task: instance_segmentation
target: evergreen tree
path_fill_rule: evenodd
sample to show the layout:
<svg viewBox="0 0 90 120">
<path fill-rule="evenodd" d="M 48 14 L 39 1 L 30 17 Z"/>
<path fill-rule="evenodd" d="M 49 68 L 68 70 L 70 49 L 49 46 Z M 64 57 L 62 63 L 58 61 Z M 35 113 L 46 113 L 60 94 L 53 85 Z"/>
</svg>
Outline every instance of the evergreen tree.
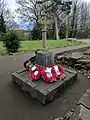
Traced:
<svg viewBox="0 0 90 120">
<path fill-rule="evenodd" d="M 5 20 L 4 22 L 3 11 L 0 16 L 0 33 L 5 33 L 6 31 Z"/>
</svg>

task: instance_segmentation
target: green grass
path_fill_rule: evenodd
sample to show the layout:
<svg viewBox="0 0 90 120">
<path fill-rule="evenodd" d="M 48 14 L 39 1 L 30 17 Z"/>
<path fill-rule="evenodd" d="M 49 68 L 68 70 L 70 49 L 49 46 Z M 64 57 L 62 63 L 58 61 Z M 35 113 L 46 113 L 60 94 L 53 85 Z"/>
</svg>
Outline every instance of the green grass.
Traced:
<svg viewBox="0 0 90 120">
<path fill-rule="evenodd" d="M 72 46 L 83 45 L 86 43 L 79 42 L 72 40 L 47 40 L 46 44 L 48 49 L 55 48 L 63 47 L 68 46 Z M 19 52 L 26 52 L 33 51 L 39 48 L 40 49 L 42 49 L 42 41 L 30 41 L 26 40 L 28 41 L 21 41 L 21 49 L 20 47 Z M 4 43 L 0 42 L 0 54 L 2 55 L 7 53 L 4 47 L 3 48 L 3 44 Z"/>
<path fill-rule="evenodd" d="M 74 40 L 47 40 L 47 43 L 46 41 L 47 48 L 50 48 L 48 49 L 52 48 L 56 48 L 68 46 L 75 46 L 79 45 L 83 44 L 81 45 L 85 44 L 85 43 L 73 41 Z M 19 51 L 22 51 L 20 52 L 25 51 L 33 51 L 39 48 L 40 49 L 42 49 L 42 41 L 21 41 L 21 47 Z"/>
</svg>

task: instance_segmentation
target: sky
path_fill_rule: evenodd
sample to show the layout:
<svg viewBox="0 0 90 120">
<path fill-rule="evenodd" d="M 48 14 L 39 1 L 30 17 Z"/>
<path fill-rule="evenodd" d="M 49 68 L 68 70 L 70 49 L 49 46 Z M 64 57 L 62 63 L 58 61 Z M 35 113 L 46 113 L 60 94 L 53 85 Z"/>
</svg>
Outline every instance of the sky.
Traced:
<svg viewBox="0 0 90 120">
<path fill-rule="evenodd" d="M 15 0 L 5 0 L 9 3 L 8 4 L 12 11 L 15 11 L 16 5 L 16 4 Z"/>
</svg>

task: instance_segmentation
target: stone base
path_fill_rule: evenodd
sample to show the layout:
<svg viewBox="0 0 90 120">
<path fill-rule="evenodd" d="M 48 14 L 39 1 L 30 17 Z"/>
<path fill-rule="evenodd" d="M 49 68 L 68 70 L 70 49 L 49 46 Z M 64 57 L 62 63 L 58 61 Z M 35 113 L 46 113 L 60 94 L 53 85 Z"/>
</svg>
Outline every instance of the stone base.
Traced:
<svg viewBox="0 0 90 120">
<path fill-rule="evenodd" d="M 66 77 L 65 79 L 61 81 L 57 80 L 58 81 L 50 84 L 46 83 L 42 80 L 36 81 L 30 81 L 28 76 L 28 72 L 24 70 L 18 71 L 14 73 L 12 73 L 12 78 L 13 82 L 17 84 L 21 89 L 22 91 L 27 92 L 32 96 L 32 98 L 39 100 L 42 104 L 47 104 L 49 102 L 54 100 L 55 98 L 60 97 L 61 93 L 67 88 L 73 84 L 76 80 L 77 78 L 77 74 L 76 72 L 69 69 L 65 69 Z"/>
</svg>

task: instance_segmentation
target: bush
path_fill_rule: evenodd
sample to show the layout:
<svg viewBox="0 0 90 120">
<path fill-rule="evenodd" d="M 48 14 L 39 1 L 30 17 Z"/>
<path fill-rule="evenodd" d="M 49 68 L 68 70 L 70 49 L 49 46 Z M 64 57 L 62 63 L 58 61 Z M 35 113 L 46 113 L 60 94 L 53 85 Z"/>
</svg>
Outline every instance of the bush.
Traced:
<svg viewBox="0 0 90 120">
<path fill-rule="evenodd" d="M 41 40 L 41 30 L 39 28 L 35 28 L 31 31 L 32 39 L 33 40 Z"/>
<path fill-rule="evenodd" d="M 90 38 L 90 30 L 84 29 L 82 30 L 78 30 L 76 36 L 76 38 Z"/>
<path fill-rule="evenodd" d="M 17 52 L 20 46 L 20 40 L 17 35 L 14 31 L 10 31 L 8 32 L 4 35 L 3 40 L 4 45 L 6 48 L 8 52 L 9 54 L 10 52 L 13 53 Z"/>
<path fill-rule="evenodd" d="M 1 33 L 0 36 L 0 41 L 3 41 L 5 36 L 5 33 Z"/>
</svg>

